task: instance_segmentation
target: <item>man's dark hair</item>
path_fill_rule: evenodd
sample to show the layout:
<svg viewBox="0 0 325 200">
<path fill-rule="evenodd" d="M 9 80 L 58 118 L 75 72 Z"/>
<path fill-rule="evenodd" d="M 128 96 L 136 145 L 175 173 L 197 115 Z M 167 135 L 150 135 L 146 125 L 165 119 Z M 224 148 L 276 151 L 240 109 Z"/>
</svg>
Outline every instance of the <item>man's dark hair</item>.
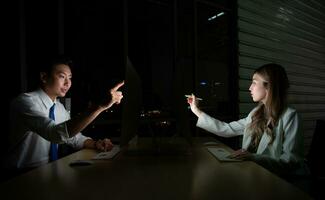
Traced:
<svg viewBox="0 0 325 200">
<path fill-rule="evenodd" d="M 45 61 L 39 65 L 39 72 L 45 72 L 47 74 L 51 74 L 55 66 L 62 64 L 69 66 L 71 69 L 73 65 L 73 63 L 69 56 L 63 55 L 58 55 L 56 56 L 51 58 L 46 61 Z"/>
</svg>

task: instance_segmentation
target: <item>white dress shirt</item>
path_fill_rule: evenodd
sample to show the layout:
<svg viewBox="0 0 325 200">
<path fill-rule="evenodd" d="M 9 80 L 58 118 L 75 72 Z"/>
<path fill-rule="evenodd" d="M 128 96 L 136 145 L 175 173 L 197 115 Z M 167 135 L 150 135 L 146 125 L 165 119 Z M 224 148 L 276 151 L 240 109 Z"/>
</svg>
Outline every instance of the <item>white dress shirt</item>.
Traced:
<svg viewBox="0 0 325 200">
<path fill-rule="evenodd" d="M 9 139 L 10 139 L 10 151 L 5 163 L 6 167 L 19 169 L 22 168 L 39 166 L 49 162 L 49 157 L 50 143 L 52 142 L 60 144 L 65 143 L 70 145 L 76 149 L 82 149 L 85 140 L 90 138 L 84 136 L 80 133 L 70 138 L 66 125 L 66 121 L 70 119 L 70 115 L 61 103 L 58 101 L 53 102 L 47 94 L 41 89 L 28 93 L 22 94 L 12 101 L 10 109 L 10 115 L 11 131 Z M 49 118 L 49 110 L 53 103 L 56 103 L 54 114 L 55 112 L 55 122 Z"/>
<path fill-rule="evenodd" d="M 293 174 L 302 174 L 307 173 L 304 168 L 306 167 L 304 164 L 304 151 L 303 134 L 301 125 L 298 114 L 294 108 L 287 108 L 283 113 L 273 131 L 274 137 L 274 141 L 270 144 L 271 137 L 264 132 L 258 146 L 256 154 L 252 154 L 255 162 L 270 170 L 279 174 L 287 173 L 289 172 Z M 243 135 L 242 148 L 247 149 L 251 142 L 252 137 L 248 128 L 252 120 L 252 115 L 256 109 L 253 109 L 247 117 L 234 122 L 226 123 L 218 120 L 204 113 L 198 118 L 197 126 L 217 135 L 224 137 L 229 137 Z"/>
</svg>

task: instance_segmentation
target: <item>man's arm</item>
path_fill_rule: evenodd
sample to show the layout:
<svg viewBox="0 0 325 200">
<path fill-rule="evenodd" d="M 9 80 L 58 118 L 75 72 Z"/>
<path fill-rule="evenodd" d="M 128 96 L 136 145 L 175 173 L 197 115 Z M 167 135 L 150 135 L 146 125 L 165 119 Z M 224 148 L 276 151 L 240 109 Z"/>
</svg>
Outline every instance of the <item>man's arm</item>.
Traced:
<svg viewBox="0 0 325 200">
<path fill-rule="evenodd" d="M 104 109 L 103 109 L 99 107 L 97 108 L 91 108 L 86 112 L 78 116 L 73 118 L 66 122 L 67 128 L 69 135 L 69 137 L 73 137 L 74 136 L 80 132 L 90 124 Z"/>
<path fill-rule="evenodd" d="M 114 104 L 118 104 L 120 103 L 123 96 L 121 91 L 118 91 L 119 88 L 124 85 L 124 81 L 120 83 L 119 83 L 113 88 L 110 91 L 110 99 L 105 103 L 104 104 L 91 107 L 87 112 L 76 117 L 68 121 L 67 122 L 67 128 L 69 135 L 69 137 L 72 137 L 80 132 L 85 128 L 102 112 L 108 109 L 114 105 Z"/>
</svg>

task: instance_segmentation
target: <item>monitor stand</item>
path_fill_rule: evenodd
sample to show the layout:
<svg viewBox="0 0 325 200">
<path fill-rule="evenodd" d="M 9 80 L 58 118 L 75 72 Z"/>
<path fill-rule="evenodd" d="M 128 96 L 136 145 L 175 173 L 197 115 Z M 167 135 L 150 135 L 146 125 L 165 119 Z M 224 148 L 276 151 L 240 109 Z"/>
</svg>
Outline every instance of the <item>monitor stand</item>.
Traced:
<svg viewBox="0 0 325 200">
<path fill-rule="evenodd" d="M 177 156 L 181 155 L 188 156 L 192 154 L 192 149 L 193 145 L 187 142 L 187 140 L 183 137 L 173 136 L 175 137 L 136 137 L 136 139 L 130 141 L 130 142 L 125 153 L 125 155 L 130 156 L 147 155 L 164 156 L 173 156 L 173 155 Z"/>
</svg>

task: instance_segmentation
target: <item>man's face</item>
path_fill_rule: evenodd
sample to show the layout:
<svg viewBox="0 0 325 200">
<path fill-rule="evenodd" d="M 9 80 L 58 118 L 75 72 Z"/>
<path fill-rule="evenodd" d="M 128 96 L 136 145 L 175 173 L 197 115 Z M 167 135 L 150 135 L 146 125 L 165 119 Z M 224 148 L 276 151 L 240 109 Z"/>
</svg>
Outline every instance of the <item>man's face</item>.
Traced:
<svg viewBox="0 0 325 200">
<path fill-rule="evenodd" d="M 64 64 L 60 64 L 55 66 L 54 67 L 51 74 L 47 75 L 49 76 L 42 77 L 42 82 L 43 80 L 45 90 L 49 96 L 53 99 L 57 97 L 64 97 L 70 88 L 71 87 L 71 83 L 72 75 L 71 70 L 69 66 Z"/>
</svg>

